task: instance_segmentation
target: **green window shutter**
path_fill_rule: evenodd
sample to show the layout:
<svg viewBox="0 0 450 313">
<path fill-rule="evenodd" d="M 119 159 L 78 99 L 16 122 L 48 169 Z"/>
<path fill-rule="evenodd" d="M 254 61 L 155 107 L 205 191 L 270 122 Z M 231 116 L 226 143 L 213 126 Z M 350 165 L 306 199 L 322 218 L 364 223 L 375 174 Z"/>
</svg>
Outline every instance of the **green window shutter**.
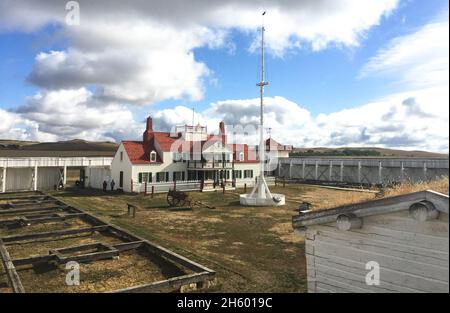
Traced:
<svg viewBox="0 0 450 313">
<path fill-rule="evenodd" d="M 142 183 L 142 173 L 139 173 L 138 176 L 138 182 L 141 183 Z"/>
<path fill-rule="evenodd" d="M 148 182 L 152 182 L 152 172 L 149 172 L 148 175 Z"/>
<path fill-rule="evenodd" d="M 185 181 L 185 172 L 182 172 L 182 181 Z"/>
<path fill-rule="evenodd" d="M 168 182 L 169 180 L 169 172 L 165 172 L 165 181 Z"/>
</svg>

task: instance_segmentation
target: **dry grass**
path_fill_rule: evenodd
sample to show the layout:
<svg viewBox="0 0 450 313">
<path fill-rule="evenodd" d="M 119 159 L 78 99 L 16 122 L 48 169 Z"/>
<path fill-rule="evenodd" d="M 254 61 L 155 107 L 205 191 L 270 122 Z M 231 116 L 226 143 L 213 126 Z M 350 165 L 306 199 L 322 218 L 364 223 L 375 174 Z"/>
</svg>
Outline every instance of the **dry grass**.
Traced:
<svg viewBox="0 0 450 313">
<path fill-rule="evenodd" d="M 386 197 L 404 194 L 421 191 L 427 190 L 431 190 L 445 194 L 449 195 L 449 177 L 444 176 L 440 178 L 429 182 L 422 182 L 416 183 L 406 182 L 385 190 L 385 195 Z"/>
<path fill-rule="evenodd" d="M 178 274 L 173 269 L 170 275 L 158 265 L 158 260 L 152 260 L 152 256 L 144 252 L 129 251 L 120 254 L 118 258 L 87 263 L 80 264 L 80 285 L 76 286 L 68 286 L 65 281 L 66 275 L 68 271 L 64 267 L 50 266 L 41 268 L 37 267 L 29 267 L 18 270 L 20 276 L 25 289 L 28 292 L 106 292 L 138 285 L 145 284 L 166 279 L 183 273 L 180 269 Z"/>
</svg>

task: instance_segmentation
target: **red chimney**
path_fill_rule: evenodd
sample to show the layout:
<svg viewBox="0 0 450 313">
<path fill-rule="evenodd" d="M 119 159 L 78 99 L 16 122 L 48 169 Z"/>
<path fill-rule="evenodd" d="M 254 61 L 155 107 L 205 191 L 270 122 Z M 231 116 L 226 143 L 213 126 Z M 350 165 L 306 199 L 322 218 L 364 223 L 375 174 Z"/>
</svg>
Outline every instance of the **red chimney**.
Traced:
<svg viewBox="0 0 450 313">
<path fill-rule="evenodd" d="M 225 130 L 225 126 L 223 121 L 221 121 L 219 125 L 219 133 L 221 137 L 222 144 L 224 145 L 228 142 L 227 141 Z"/>
<path fill-rule="evenodd" d="M 150 116 L 147 118 L 146 125 L 146 129 L 143 134 L 143 143 L 145 148 L 147 148 L 151 141 L 153 137 L 153 132 L 152 119 Z"/>
</svg>

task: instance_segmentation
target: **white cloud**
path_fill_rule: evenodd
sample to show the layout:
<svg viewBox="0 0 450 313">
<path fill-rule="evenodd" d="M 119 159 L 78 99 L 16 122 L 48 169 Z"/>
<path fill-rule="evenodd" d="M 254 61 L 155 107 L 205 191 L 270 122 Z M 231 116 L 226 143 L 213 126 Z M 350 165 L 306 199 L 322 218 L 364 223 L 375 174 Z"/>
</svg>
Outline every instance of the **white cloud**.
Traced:
<svg viewBox="0 0 450 313">
<path fill-rule="evenodd" d="M 168 99 L 186 99 L 194 101 L 202 99 L 206 80 L 215 81 L 207 65 L 195 59 L 194 49 L 201 47 L 234 49 L 227 34 L 234 29 L 253 34 L 255 39 L 254 44 L 249 47 L 251 51 L 258 42 L 257 30 L 261 22 L 260 12 L 264 9 L 268 11 L 266 18 L 267 30 L 266 35 L 269 52 L 281 56 L 288 51 L 308 44 L 315 50 L 325 49 L 328 45 L 356 46 L 367 30 L 379 23 L 381 18 L 394 10 L 398 0 L 368 0 L 363 3 L 359 0 L 328 0 L 312 1 L 286 0 L 278 2 L 268 1 L 213 1 L 191 0 L 187 6 L 185 0 L 155 1 L 80 1 L 80 26 L 69 26 L 65 24 L 65 3 L 57 0 L 31 1 L 0 1 L 0 29 L 31 31 L 41 28 L 50 23 L 58 25 L 55 37 L 68 39 L 69 47 L 60 51 L 42 52 L 37 55 L 34 67 L 28 78 L 29 82 L 45 89 L 77 89 L 88 85 L 96 88 L 96 98 L 106 101 L 119 101 L 126 103 L 149 104 Z"/>
<path fill-rule="evenodd" d="M 0 111 L 5 121 L 0 127 L 0 137 L 50 140 L 80 138 L 95 140 L 139 139 L 144 126 L 142 121 L 136 122 L 126 103 L 148 104 L 167 99 L 181 99 L 198 100 L 202 98 L 206 79 L 215 80 L 206 64 L 196 60 L 194 52 L 198 47 L 226 48 L 231 46 L 229 32 L 235 29 L 254 35 L 255 41 L 248 48 L 253 51 L 258 45 L 257 29 L 261 22 L 258 12 L 264 8 L 269 12 L 266 16 L 268 49 L 270 53 L 280 56 L 287 52 L 308 46 L 314 50 L 324 49 L 331 45 L 351 47 L 357 46 L 368 30 L 397 7 L 397 0 L 343 0 L 301 1 L 295 0 L 275 1 L 190 1 L 188 8 L 183 0 L 159 1 L 137 1 L 133 3 L 122 1 L 81 1 L 81 26 L 73 27 L 64 26 L 64 4 L 57 0 L 37 1 L 0 1 L 0 29 L 33 31 L 52 22 L 59 22 L 55 36 L 62 36 L 68 39 L 69 45 L 65 50 L 40 52 L 36 57 L 35 64 L 28 80 L 42 89 L 37 94 L 28 98 L 16 113 Z M 381 74 L 399 78 L 407 87 L 405 92 L 385 97 L 371 103 L 329 114 L 313 117 L 306 109 L 283 97 L 266 97 L 266 122 L 272 129 L 273 137 L 281 142 L 298 146 L 380 146 L 441 151 L 448 151 L 448 19 L 433 22 L 414 33 L 394 40 L 369 61 L 362 71 L 362 76 Z M 209 130 L 215 130 L 219 121 L 223 119 L 228 125 L 257 123 L 259 99 L 233 99 L 214 102 L 205 110 L 196 114 L 196 122 L 207 124 Z M 191 124 L 192 112 L 186 106 L 171 108 L 152 112 L 156 126 L 166 129 L 175 124 Z"/>
<path fill-rule="evenodd" d="M 133 118 L 132 113 L 125 106 L 113 103 L 100 105 L 96 105 L 96 100 L 90 92 L 84 88 L 73 90 L 42 91 L 31 97 L 27 98 L 26 104 L 18 108 L 16 111 L 24 121 L 28 121 L 29 125 L 28 129 L 35 130 L 30 133 L 29 137 L 41 138 L 64 139 L 82 138 L 88 140 L 120 140 L 131 136 L 134 138 L 138 132 L 142 132 L 142 124 L 136 123 Z"/>
<path fill-rule="evenodd" d="M 282 97 L 264 98 L 267 104 L 265 112 L 266 126 L 271 126 L 273 138 L 285 144 L 292 144 L 298 147 L 316 147 L 320 146 L 333 147 L 346 146 L 387 147 L 411 150 L 426 150 L 448 153 L 448 89 L 442 88 L 430 88 L 391 95 L 380 100 L 353 108 L 340 111 L 329 114 L 320 114 L 316 117 L 312 117 L 308 111 L 297 104 Z M 253 126 L 258 123 L 259 113 L 259 99 L 241 99 L 220 101 L 212 104 L 209 108 L 197 114 L 198 118 L 211 129 L 216 130 L 219 121 L 223 120 L 229 129 L 257 130 L 247 125 Z M 176 108 L 163 110 L 153 114 L 156 127 L 160 127 L 168 131 L 172 125 L 190 124 L 192 112 L 188 107 L 178 106 Z M 258 132 L 251 132 L 247 138 L 241 133 L 235 138 L 237 142 L 249 142 L 253 144 L 257 144 Z"/>
<path fill-rule="evenodd" d="M 370 75 L 381 75 L 395 78 L 405 85 L 410 88 L 419 88 L 430 87 L 438 85 L 448 85 L 449 69 L 449 24 L 447 15 L 445 19 L 427 24 L 416 32 L 395 39 L 389 44 L 378 52 L 363 68 L 360 75 L 363 78 Z"/>
</svg>

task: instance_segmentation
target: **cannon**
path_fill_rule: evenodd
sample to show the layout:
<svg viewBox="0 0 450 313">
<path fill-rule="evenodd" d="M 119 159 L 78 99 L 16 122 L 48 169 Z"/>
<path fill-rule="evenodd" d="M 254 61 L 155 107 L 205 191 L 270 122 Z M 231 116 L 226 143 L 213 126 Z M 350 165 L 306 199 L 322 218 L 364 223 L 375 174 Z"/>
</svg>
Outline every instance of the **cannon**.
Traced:
<svg viewBox="0 0 450 313">
<path fill-rule="evenodd" d="M 167 203 L 172 207 L 184 206 L 186 205 L 190 207 L 191 205 L 191 200 L 186 192 L 179 191 L 175 190 L 169 190 L 168 194 L 167 195 Z"/>
</svg>

